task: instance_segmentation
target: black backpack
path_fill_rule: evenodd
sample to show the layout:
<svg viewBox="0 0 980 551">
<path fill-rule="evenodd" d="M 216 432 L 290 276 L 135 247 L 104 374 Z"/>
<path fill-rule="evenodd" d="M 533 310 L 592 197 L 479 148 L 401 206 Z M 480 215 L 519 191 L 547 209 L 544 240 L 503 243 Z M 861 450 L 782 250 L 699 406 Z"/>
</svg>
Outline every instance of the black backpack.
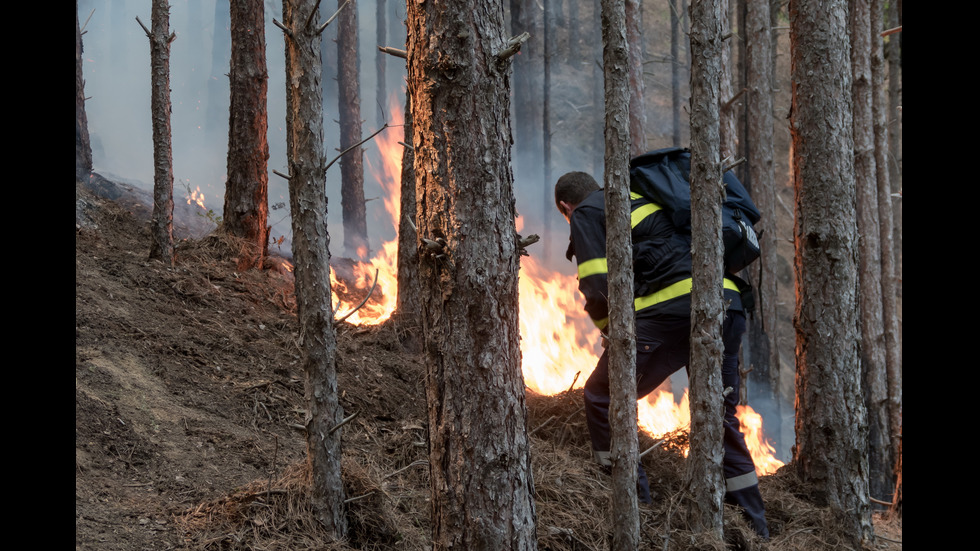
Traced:
<svg viewBox="0 0 980 551">
<path fill-rule="evenodd" d="M 633 158 L 630 162 L 630 189 L 669 211 L 675 226 L 681 231 L 690 234 L 691 226 L 690 184 L 689 180 L 691 155 L 688 148 L 669 148 L 651 151 Z M 761 219 L 761 214 L 744 187 L 731 170 L 722 175 L 727 194 L 722 206 L 722 230 L 724 245 L 724 261 L 726 273 L 735 274 L 760 257 L 760 247 L 753 225 Z"/>
</svg>

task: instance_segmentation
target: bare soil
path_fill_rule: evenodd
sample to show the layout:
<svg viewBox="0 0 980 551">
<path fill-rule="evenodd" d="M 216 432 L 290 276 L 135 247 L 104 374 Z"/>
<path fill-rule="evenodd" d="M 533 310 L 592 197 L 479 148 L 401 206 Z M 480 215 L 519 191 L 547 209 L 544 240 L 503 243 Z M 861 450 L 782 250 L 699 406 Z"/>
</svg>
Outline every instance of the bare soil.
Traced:
<svg viewBox="0 0 980 551">
<path fill-rule="evenodd" d="M 330 542 L 314 523 L 307 507 L 308 472 L 302 431 L 304 376 L 299 367 L 299 340 L 291 274 L 274 269 L 238 271 L 233 240 L 207 233 L 208 221 L 187 216 L 177 221 L 179 241 L 175 267 L 149 260 L 148 207 L 137 191 L 97 178 L 76 184 L 76 550 L 358 549 L 428 549 L 429 524 L 424 369 L 416 344 L 417 330 L 406 319 L 371 328 L 341 324 L 338 331 L 339 386 L 344 411 L 359 415 L 344 428 L 344 474 L 350 535 L 346 542 Z M 608 505 L 609 480 L 590 460 L 579 391 L 549 397 L 528 394 L 540 549 L 561 550 L 607 549 L 610 524 Z M 725 547 L 735 549 L 842 549 L 848 546 L 830 512 L 809 502 L 809 493 L 786 468 L 760 481 L 773 537 L 770 542 L 760 542 L 734 510 L 726 510 Z M 653 486 L 655 505 L 641 508 L 643 549 L 717 549 L 684 527 L 680 484 L 684 459 L 676 449 L 686 436 L 678 433 L 643 459 Z M 901 519 L 879 517 L 877 549 L 901 549 Z"/>
</svg>

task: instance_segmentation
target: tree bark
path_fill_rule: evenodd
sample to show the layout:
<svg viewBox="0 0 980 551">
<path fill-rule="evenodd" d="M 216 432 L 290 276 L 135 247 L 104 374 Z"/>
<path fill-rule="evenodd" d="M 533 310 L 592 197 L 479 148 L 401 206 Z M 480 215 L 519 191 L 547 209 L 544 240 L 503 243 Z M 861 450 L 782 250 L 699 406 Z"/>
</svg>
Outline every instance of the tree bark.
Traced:
<svg viewBox="0 0 980 551">
<path fill-rule="evenodd" d="M 734 162 L 737 155 L 737 126 L 736 121 L 737 103 L 734 99 L 736 93 L 734 83 L 732 45 L 734 41 L 731 29 L 731 9 L 729 0 L 720 0 L 721 27 L 721 36 L 729 36 L 721 42 L 720 51 L 721 57 L 719 65 L 719 124 L 720 158 L 727 159 L 728 164 Z"/>
<path fill-rule="evenodd" d="M 76 176 L 87 178 L 93 169 L 93 164 L 91 144 L 87 123 L 87 117 L 85 107 L 85 100 L 82 55 L 83 49 L 78 14 L 78 4 L 76 0 Z"/>
<path fill-rule="evenodd" d="M 604 183 L 606 226 L 606 254 L 608 265 L 609 314 L 609 374 L 612 482 L 612 549 L 622 550 L 637 549 L 639 545 L 639 517 L 637 487 L 638 471 L 637 410 L 635 330 L 629 182 L 629 160 L 632 138 L 642 134 L 642 125 L 632 115 L 632 106 L 638 92 L 642 95 L 642 83 L 637 90 L 633 65 L 635 61 L 629 45 L 638 43 L 629 41 L 627 35 L 639 29 L 630 29 L 630 3 L 634 4 L 632 17 L 638 17 L 636 3 L 627 1 L 625 6 L 619 0 L 602 0 L 602 19 L 605 114 L 605 160 Z"/>
<path fill-rule="evenodd" d="M 861 368 L 868 419 L 869 483 L 871 495 L 882 500 L 887 499 L 894 486 L 890 473 L 894 465 L 890 449 L 888 419 L 885 344 L 882 310 L 882 271 L 875 157 L 874 125 L 872 115 L 873 97 L 871 67 L 872 26 L 869 0 L 849 0 L 851 51 L 854 157 L 857 203 L 857 229 L 861 237 L 858 241 L 858 273 L 861 345 Z"/>
<path fill-rule="evenodd" d="M 347 526 L 343 509 L 344 495 L 341 477 L 341 432 L 332 430 L 343 418 L 337 388 L 336 363 L 336 341 L 331 300 L 329 239 L 325 190 L 320 43 L 321 37 L 317 30 L 317 0 L 283 0 L 283 23 L 286 28 L 286 130 L 290 204 L 292 220 L 296 296 L 302 348 L 302 364 L 306 375 L 305 396 L 307 404 L 306 425 L 308 459 L 312 473 L 312 503 L 316 520 L 338 541 L 345 536 Z M 315 10 L 311 24 L 306 24 Z"/>
<path fill-rule="evenodd" d="M 505 45 L 503 4 L 498 0 L 483 2 L 477 10 L 472 2 L 453 0 L 408 4 L 408 88 L 412 104 L 419 235 L 436 244 L 419 258 L 427 394 L 433 549 L 520 550 L 535 548 L 535 513 L 521 361 L 518 313 L 518 252 L 516 238 L 513 178 L 510 168 L 509 61 L 495 56 Z"/>
<path fill-rule="evenodd" d="M 724 193 L 719 155 L 719 84 L 721 76 L 722 16 L 719 4 L 705 0 L 694 0 L 691 5 L 691 53 L 694 60 L 691 77 L 691 192 L 693 277 L 691 299 L 690 409 L 691 413 L 690 449 L 685 482 L 691 497 L 689 520 L 694 529 L 722 539 L 722 514 L 725 483 L 722 470 L 724 417 L 721 372 L 723 352 L 721 333 L 724 316 L 722 301 L 723 276 L 721 226 L 721 209 Z"/>
<path fill-rule="evenodd" d="M 671 39 L 670 53 L 671 57 L 671 83 L 672 145 L 678 148 L 681 144 L 681 130 L 680 115 L 681 107 L 680 84 L 681 80 L 680 75 L 681 64 L 680 59 L 680 46 L 681 40 L 679 27 L 680 23 L 680 15 L 678 5 L 678 0 L 669 0 Z"/>
<path fill-rule="evenodd" d="M 386 60 L 387 54 L 377 49 L 376 54 L 376 92 L 377 114 L 377 125 L 380 127 L 387 123 L 385 111 L 388 106 L 386 75 Z M 378 45 L 387 45 L 386 0 L 376 0 L 376 41 Z"/>
<path fill-rule="evenodd" d="M 763 217 L 756 226 L 759 236 L 761 251 L 760 262 L 749 266 L 749 279 L 755 286 L 758 311 L 749 321 L 748 332 L 759 337 L 751 339 L 755 344 L 750 363 L 754 379 L 768 389 L 765 393 L 779 410 L 779 379 L 780 363 L 778 343 L 777 282 L 776 268 L 778 263 L 776 238 L 777 234 L 773 142 L 774 130 L 771 51 L 769 0 L 746 0 L 745 30 L 747 35 L 746 50 L 746 146 L 748 162 L 746 182 L 753 198 Z M 779 435 L 778 416 L 777 422 L 770 432 Z"/>
<path fill-rule="evenodd" d="M 898 295 L 898 279 L 896 275 L 896 255 L 894 210 L 892 196 L 891 174 L 888 167 L 889 131 L 886 113 L 884 47 L 877 22 L 884 21 L 882 0 L 871 0 L 872 40 L 871 61 L 873 100 L 872 116 L 874 123 L 878 215 L 880 224 L 882 307 L 887 388 L 888 425 L 890 432 L 891 457 L 896 457 L 899 452 L 902 412 L 902 345 L 900 337 L 900 316 L 901 308 Z"/>
<path fill-rule="evenodd" d="M 416 320 L 421 309 L 421 301 L 419 281 L 418 253 L 420 242 L 416 228 L 417 222 L 416 194 L 414 166 L 413 121 L 411 95 L 407 94 L 405 100 L 404 123 L 404 139 L 409 145 L 403 149 L 401 180 L 400 213 L 398 236 L 398 303 L 396 309 L 401 319 L 411 319 Z"/>
<path fill-rule="evenodd" d="M 628 51 L 628 76 L 627 83 L 629 91 L 629 103 L 628 108 L 630 139 L 629 148 L 625 151 L 630 157 L 642 154 L 648 150 L 645 132 L 646 120 L 644 104 L 644 90 L 642 45 L 643 39 L 640 0 L 625 0 L 625 30 L 627 43 L 631 45 Z"/>
<path fill-rule="evenodd" d="M 538 130 L 541 126 L 541 100 L 539 93 L 541 82 L 537 80 L 540 72 L 540 54 L 542 50 L 541 29 L 535 16 L 536 6 L 532 0 L 510 0 L 511 26 L 511 35 L 516 36 L 528 31 L 531 36 L 522 46 L 520 54 L 513 58 L 514 70 L 513 77 L 514 105 L 515 171 L 519 178 L 523 174 L 530 174 L 531 167 L 537 167 L 540 160 L 538 153 L 541 149 L 542 145 Z M 546 191 L 550 194 L 552 190 L 550 180 L 545 180 Z M 553 208 L 550 200 L 546 203 L 549 209 Z"/>
<path fill-rule="evenodd" d="M 169 31 L 169 5 L 167 0 L 153 0 L 151 16 L 151 30 L 149 34 L 151 61 L 151 108 L 154 157 L 154 202 L 151 220 L 151 242 L 149 258 L 161 260 L 170 265 L 174 263 L 173 220 L 173 172 L 171 131 L 170 64 L 170 44 L 175 37 Z"/>
<path fill-rule="evenodd" d="M 360 107 L 358 45 L 357 31 L 358 21 L 356 0 L 352 0 L 350 4 L 343 8 L 337 18 L 338 76 L 339 97 L 340 151 L 345 151 L 362 140 Z M 364 186 L 363 149 L 358 146 L 344 154 L 340 161 L 341 171 L 341 196 L 345 254 L 350 257 L 366 260 L 370 255 L 367 231 Z M 344 5 L 346 0 L 338 0 L 338 8 Z"/>
<path fill-rule="evenodd" d="M 261 264 L 268 251 L 268 167 L 269 149 L 267 135 L 267 98 L 268 76 L 266 68 L 264 6 L 262 0 L 244 0 L 231 3 L 231 26 L 232 48 L 230 68 L 230 99 L 227 177 L 224 201 L 223 228 L 227 233 L 245 239 L 245 247 L 240 253 L 238 266 L 242 271 Z"/>
<path fill-rule="evenodd" d="M 794 186 L 796 194 L 795 221 L 796 313 L 796 443 L 794 461 L 802 479 L 814 485 L 818 502 L 831 508 L 856 547 L 870 541 L 872 530 L 868 495 L 867 418 L 861 390 L 860 365 L 858 350 L 855 186 L 850 92 L 851 82 L 846 3 L 842 0 L 830 1 L 792 0 L 789 7 L 793 89 L 792 119 Z"/>
</svg>

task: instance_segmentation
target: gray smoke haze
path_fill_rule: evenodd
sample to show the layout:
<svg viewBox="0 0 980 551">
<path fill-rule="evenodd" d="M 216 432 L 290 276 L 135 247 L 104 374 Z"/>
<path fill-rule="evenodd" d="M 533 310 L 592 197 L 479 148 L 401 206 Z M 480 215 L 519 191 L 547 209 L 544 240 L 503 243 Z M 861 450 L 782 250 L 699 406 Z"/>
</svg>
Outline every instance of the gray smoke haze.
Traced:
<svg viewBox="0 0 980 551">
<path fill-rule="evenodd" d="M 79 20 L 83 27 L 83 62 L 87 112 L 96 172 L 152 190 L 153 176 L 150 106 L 149 42 L 136 17 L 150 27 L 150 2 L 146 0 L 79 0 Z M 230 52 L 227 0 L 171 0 L 170 29 L 178 36 L 171 46 L 172 134 L 175 202 L 186 201 L 191 191 L 204 193 L 206 207 L 221 216 L 225 177 L 229 90 L 227 76 Z M 590 172 L 601 182 L 601 166 L 595 166 L 596 151 L 604 147 L 595 141 L 596 110 L 603 106 L 592 97 L 593 68 L 597 54 L 572 66 L 556 67 L 551 96 L 552 165 L 546 182 L 539 137 L 537 145 L 515 143 L 512 151 L 517 209 L 523 220 L 522 235 L 539 234 L 543 240 L 529 248 L 532 256 L 563 275 L 573 275 L 576 267 L 564 258 L 568 237 L 567 225 L 553 205 L 553 182 L 564 172 L 579 170 Z M 377 45 L 405 48 L 405 2 L 387 1 L 387 35 L 380 40 L 375 23 L 376 0 L 358 1 L 362 133 L 366 136 L 382 125 L 376 115 L 380 103 L 388 114 L 390 102 L 404 106 L 405 60 L 387 56 L 385 86 L 389 97 L 378 99 L 375 72 Z M 271 237 L 291 241 L 287 183 L 271 171 L 287 172 L 285 154 L 285 91 L 284 42 L 281 30 L 273 24 L 273 19 L 281 20 L 281 1 L 266 1 L 266 52 L 268 71 L 269 190 Z M 381 199 L 384 192 L 367 167 L 381 165 L 376 143 L 365 144 L 365 187 L 370 245 L 373 251 L 396 236 Z M 665 64 L 648 67 L 646 106 L 651 148 L 667 146 L 669 83 L 665 81 Z M 342 254 L 342 231 L 339 165 L 334 165 L 327 174 L 328 218 L 332 255 Z M 329 161 L 336 156 L 338 147 L 337 98 L 329 94 L 324 101 L 325 152 Z M 324 92 L 332 95 L 336 71 L 328 59 L 336 56 L 334 23 L 325 31 Z M 780 458 L 787 461 L 792 435 L 792 416 L 784 420 L 783 443 L 778 451 Z M 321 22 L 337 9 L 336 0 L 321 3 Z M 772 410 L 762 412 L 771 427 Z M 782 412 L 792 412 L 792 404 L 783 404 Z M 590 19 L 580 19 L 582 26 L 596 23 Z M 662 51 L 667 47 L 654 44 L 651 50 Z M 401 127 L 387 130 L 401 134 Z"/>
</svg>

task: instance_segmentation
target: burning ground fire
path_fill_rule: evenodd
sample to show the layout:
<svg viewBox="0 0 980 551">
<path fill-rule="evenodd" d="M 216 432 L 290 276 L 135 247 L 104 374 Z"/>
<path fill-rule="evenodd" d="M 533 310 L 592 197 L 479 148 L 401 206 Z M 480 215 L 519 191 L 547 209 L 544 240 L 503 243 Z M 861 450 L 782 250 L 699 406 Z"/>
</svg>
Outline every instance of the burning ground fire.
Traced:
<svg viewBox="0 0 980 551">
<path fill-rule="evenodd" d="M 551 395 L 583 386 L 595 365 L 600 351 L 596 330 L 584 313 L 575 275 L 565 275 L 548 270 L 531 257 L 522 257 L 519 288 L 522 361 L 526 387 L 540 394 Z M 356 290 L 331 276 L 335 291 L 335 311 L 338 318 L 358 306 L 355 300 L 338 300 L 338 296 L 365 297 L 377 274 L 378 288 L 373 296 L 382 296 L 383 300 L 368 302 L 346 320 L 355 325 L 378 325 L 390 317 L 397 303 L 397 237 L 382 246 L 369 263 L 355 263 Z M 672 392 L 659 390 L 637 403 L 639 427 L 656 438 L 689 425 L 690 419 L 686 390 L 680 403 L 675 403 Z M 375 167 L 368 161 L 371 172 L 382 183 L 385 209 L 394 225 L 399 220 L 401 163 L 402 151 L 400 125 L 378 135 L 375 139 L 383 158 L 383 166 Z M 759 474 L 770 474 L 784 464 L 774 457 L 774 448 L 764 439 L 762 428 L 762 417 L 748 406 L 739 406 L 737 414 Z M 401 111 L 396 107 L 391 110 L 396 121 L 401 118 Z"/>
</svg>

